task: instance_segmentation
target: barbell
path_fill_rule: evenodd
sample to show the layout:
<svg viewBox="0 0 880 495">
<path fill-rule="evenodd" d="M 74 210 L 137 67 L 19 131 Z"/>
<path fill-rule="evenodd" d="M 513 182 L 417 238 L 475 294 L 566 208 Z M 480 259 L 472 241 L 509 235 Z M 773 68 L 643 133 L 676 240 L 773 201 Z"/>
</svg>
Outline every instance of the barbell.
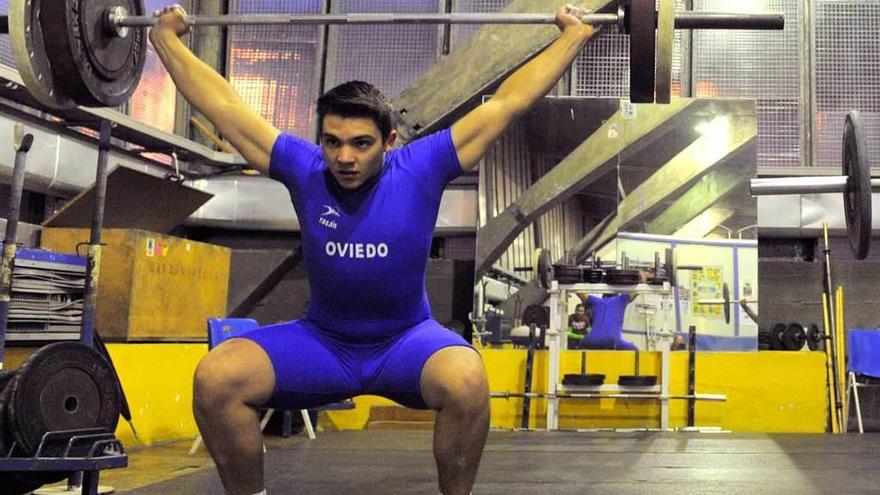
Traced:
<svg viewBox="0 0 880 495">
<path fill-rule="evenodd" d="M 705 394 L 697 393 L 686 395 L 660 395 L 640 393 L 608 393 L 594 392 L 572 393 L 535 393 L 529 392 L 525 393 L 504 391 L 506 392 L 490 392 L 490 398 L 497 399 L 524 398 L 567 399 L 600 399 L 605 398 L 647 400 L 700 400 L 720 402 L 726 401 L 726 395 L 722 394 Z"/>
<path fill-rule="evenodd" d="M 147 48 L 147 38 L 144 28 L 156 24 L 156 18 L 145 14 L 144 0 L 11 0 L 6 18 L 0 18 L 0 33 L 5 20 L 18 70 L 27 89 L 41 104 L 53 109 L 69 109 L 76 106 L 111 107 L 124 103 L 136 89 L 143 70 Z M 668 102 L 671 89 L 672 50 L 675 29 L 784 29 L 784 16 L 778 13 L 675 12 L 675 0 L 660 0 L 660 8 L 655 12 L 655 0 L 620 0 L 616 13 L 596 13 L 583 16 L 582 22 L 598 25 L 617 24 L 622 31 L 631 35 L 630 100 L 635 103 L 649 103 L 654 101 L 656 87 L 658 104 Z M 188 16 L 187 22 L 193 26 L 266 25 L 459 24 L 553 24 L 555 16 L 540 14 L 423 14 L 362 13 L 333 15 L 315 14 L 237 14 L 214 16 Z"/>
<path fill-rule="evenodd" d="M 729 323 L 731 315 L 731 305 L 740 304 L 740 301 L 732 301 L 730 295 L 730 290 L 728 285 L 725 281 L 722 286 L 722 298 L 707 298 L 696 300 L 696 304 L 705 305 L 722 305 L 725 323 Z M 744 301 L 747 303 L 757 303 L 757 300 L 752 299 Z"/>
<path fill-rule="evenodd" d="M 880 191 L 880 179 L 873 179 L 870 175 L 870 164 L 868 156 L 868 148 L 860 112 L 851 110 L 845 117 L 842 148 L 842 175 L 838 176 L 791 177 L 783 178 L 758 178 L 749 181 L 752 196 L 773 195 L 834 193 L 843 193 L 844 211 L 848 236 L 851 248 L 856 259 L 863 259 L 868 255 L 872 223 L 872 191 Z"/>
</svg>

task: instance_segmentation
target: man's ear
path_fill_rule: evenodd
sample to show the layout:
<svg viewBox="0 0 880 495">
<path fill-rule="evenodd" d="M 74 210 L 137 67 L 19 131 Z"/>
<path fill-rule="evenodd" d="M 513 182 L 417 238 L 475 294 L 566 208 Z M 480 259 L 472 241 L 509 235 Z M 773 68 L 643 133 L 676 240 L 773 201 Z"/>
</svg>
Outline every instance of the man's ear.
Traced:
<svg viewBox="0 0 880 495">
<path fill-rule="evenodd" d="M 396 130 L 391 130 L 387 139 L 385 143 L 384 144 L 385 150 L 386 152 L 391 150 L 393 145 L 396 140 L 398 136 Z"/>
</svg>

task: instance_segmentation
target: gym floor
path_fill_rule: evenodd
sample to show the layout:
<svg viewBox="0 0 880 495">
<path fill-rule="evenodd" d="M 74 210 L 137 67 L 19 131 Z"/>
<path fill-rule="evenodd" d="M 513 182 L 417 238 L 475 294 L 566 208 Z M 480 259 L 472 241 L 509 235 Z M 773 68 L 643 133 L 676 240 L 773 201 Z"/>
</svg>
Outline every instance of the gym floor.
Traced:
<svg viewBox="0 0 880 495">
<path fill-rule="evenodd" d="M 596 493 L 631 494 L 814 494 L 829 493 L 848 494 L 876 493 L 880 484 L 880 434 L 827 435 L 694 433 L 612 432 L 522 432 L 492 431 L 489 437 L 474 492 L 478 495 L 499 494 L 509 495 L 542 493 L 552 495 Z M 431 444 L 431 431 L 368 431 L 320 432 L 315 442 L 300 434 L 289 439 L 267 436 L 266 481 L 269 494 L 310 494 L 333 495 L 372 494 L 438 494 Z M 101 484 L 113 486 L 117 493 L 140 495 L 184 495 L 223 492 L 218 476 L 204 448 L 194 457 L 187 456 L 190 441 L 131 451 L 129 468 L 102 472 Z"/>
</svg>

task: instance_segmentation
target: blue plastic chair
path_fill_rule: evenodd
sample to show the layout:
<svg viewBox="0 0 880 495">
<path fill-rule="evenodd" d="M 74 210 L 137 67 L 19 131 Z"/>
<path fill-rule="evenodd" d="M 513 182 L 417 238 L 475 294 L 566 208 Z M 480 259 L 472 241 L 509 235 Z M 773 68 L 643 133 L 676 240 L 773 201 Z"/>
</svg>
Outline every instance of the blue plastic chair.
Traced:
<svg viewBox="0 0 880 495">
<path fill-rule="evenodd" d="M 864 433 L 858 390 L 859 388 L 880 386 L 876 380 L 880 380 L 880 330 L 851 329 L 847 334 L 847 376 L 846 399 L 848 405 L 850 396 L 853 397 L 859 429 L 859 433 Z"/>
<path fill-rule="evenodd" d="M 224 341 L 231 338 L 239 336 L 251 330 L 258 328 L 259 324 L 256 320 L 248 318 L 209 318 L 207 321 L 208 337 L 208 343 L 209 351 Z M 307 409 L 300 410 L 304 426 L 310 439 L 313 440 L 316 438 L 314 429 Z M 264 429 L 275 410 L 270 408 L 266 412 L 263 417 L 260 424 L 261 431 Z M 193 456 L 201 444 L 202 438 L 200 434 L 194 442 L 188 454 Z"/>
</svg>

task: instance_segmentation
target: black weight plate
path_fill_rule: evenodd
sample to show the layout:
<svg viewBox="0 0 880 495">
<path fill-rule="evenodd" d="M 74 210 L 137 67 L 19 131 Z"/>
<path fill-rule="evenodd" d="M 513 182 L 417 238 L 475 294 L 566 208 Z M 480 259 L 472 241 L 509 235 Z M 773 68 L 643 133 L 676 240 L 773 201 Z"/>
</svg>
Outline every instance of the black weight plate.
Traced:
<svg viewBox="0 0 880 495">
<path fill-rule="evenodd" d="M 641 274 L 638 270 L 622 269 L 607 269 L 605 276 L 606 283 L 614 285 L 630 285 L 637 284 L 640 280 Z"/>
<path fill-rule="evenodd" d="M 47 345 L 32 354 L 20 367 L 12 383 L 8 408 L 9 427 L 25 456 L 34 456 L 44 434 L 50 431 L 69 430 L 87 428 L 103 428 L 111 433 L 115 431 L 120 413 L 121 403 L 120 393 L 109 364 L 96 350 L 76 342 L 60 342 Z"/>
<path fill-rule="evenodd" d="M 727 283 L 723 283 L 722 290 L 722 295 L 724 303 L 723 306 L 723 311 L 725 323 L 730 323 L 731 313 L 730 294 L 729 287 Z"/>
<path fill-rule="evenodd" d="M 584 270 L 584 281 L 588 283 L 601 283 L 604 279 L 604 273 L 601 269 L 589 268 Z"/>
<path fill-rule="evenodd" d="M 635 103 L 653 103 L 655 88 L 655 50 L 656 40 L 655 29 L 656 25 L 655 0 L 632 0 L 627 12 L 630 35 L 630 102 Z"/>
<path fill-rule="evenodd" d="M 15 375 L 15 370 L 5 370 L 0 372 L 0 459 L 8 454 L 13 442 L 11 437 L 7 428 L 6 413 L 6 409 L 5 405 L 8 398 L 8 393 L 5 393 L 7 386 L 11 382 Z"/>
<path fill-rule="evenodd" d="M 18 495 L 28 493 L 44 485 L 43 476 L 36 476 L 36 473 L 26 474 L 15 472 L 1 471 L 0 476 L 0 495 Z M 4 457 L 9 454 L 13 446 L 12 434 L 7 427 L 5 406 L 9 397 L 10 385 L 15 376 L 15 370 L 5 370 L 0 373 L 0 458 Z"/>
<path fill-rule="evenodd" d="M 621 375 L 618 380 L 618 385 L 623 386 L 638 386 L 642 387 L 655 386 L 657 382 L 657 376 L 645 375 Z"/>
<path fill-rule="evenodd" d="M 856 259 L 864 259 L 868 255 L 872 223 L 871 187 L 870 164 L 868 158 L 868 149 L 860 112 L 851 110 L 847 115 L 845 120 L 842 151 L 842 174 L 848 178 L 847 190 L 844 196 L 844 208 L 848 235 L 852 251 Z"/>
<path fill-rule="evenodd" d="M 549 325 L 549 308 L 539 305 L 528 305 L 523 313 L 522 320 L 523 325 L 530 325 L 534 324 L 536 327 L 543 328 L 547 328 Z"/>
<path fill-rule="evenodd" d="M 553 276 L 549 252 L 541 248 L 537 248 L 535 251 L 534 260 L 534 272 L 536 275 L 538 284 L 545 290 L 550 288 Z"/>
<path fill-rule="evenodd" d="M 815 351 L 819 350 L 821 345 L 822 339 L 822 335 L 817 325 L 812 323 L 807 333 L 807 342 L 808 346 L 811 351 Z"/>
<path fill-rule="evenodd" d="M 769 346 L 771 350 L 784 350 L 783 340 L 783 336 L 787 327 L 785 324 L 779 323 L 774 326 L 770 332 L 769 337 Z"/>
<path fill-rule="evenodd" d="M 803 326 L 798 323 L 790 323 L 783 334 L 783 346 L 785 350 L 798 351 L 802 349 L 807 339 L 806 331 L 804 330 Z"/>
<path fill-rule="evenodd" d="M 604 384 L 605 376 L 604 374 L 565 374 L 563 378 L 563 385 L 574 386 L 600 386 Z"/>
<path fill-rule="evenodd" d="M 110 8 L 123 7 L 132 15 L 144 15 L 143 0 L 54 0 L 45 3 L 41 17 L 43 31 L 55 34 L 45 39 L 48 54 L 53 73 L 59 78 L 64 75 L 65 92 L 80 105 L 100 107 L 117 106 L 127 101 L 138 85 L 144 66 L 147 49 L 147 30 L 138 28 L 129 29 L 125 37 L 108 34 L 105 30 L 105 15 Z"/>
<path fill-rule="evenodd" d="M 666 276 L 669 281 L 671 286 L 675 288 L 676 282 L 677 271 L 676 267 L 674 254 L 674 250 L 668 247 L 665 251 L 665 264 Z"/>
<path fill-rule="evenodd" d="M 70 109 L 75 107 L 75 103 L 69 98 L 60 82 L 65 78 L 57 78 L 53 73 L 45 44 L 46 38 L 39 19 L 43 3 L 53 3 L 48 0 L 10 0 L 9 5 L 9 35 L 17 70 L 30 94 L 39 102 L 52 109 Z M 56 35 L 50 31 L 49 35 Z"/>
</svg>

